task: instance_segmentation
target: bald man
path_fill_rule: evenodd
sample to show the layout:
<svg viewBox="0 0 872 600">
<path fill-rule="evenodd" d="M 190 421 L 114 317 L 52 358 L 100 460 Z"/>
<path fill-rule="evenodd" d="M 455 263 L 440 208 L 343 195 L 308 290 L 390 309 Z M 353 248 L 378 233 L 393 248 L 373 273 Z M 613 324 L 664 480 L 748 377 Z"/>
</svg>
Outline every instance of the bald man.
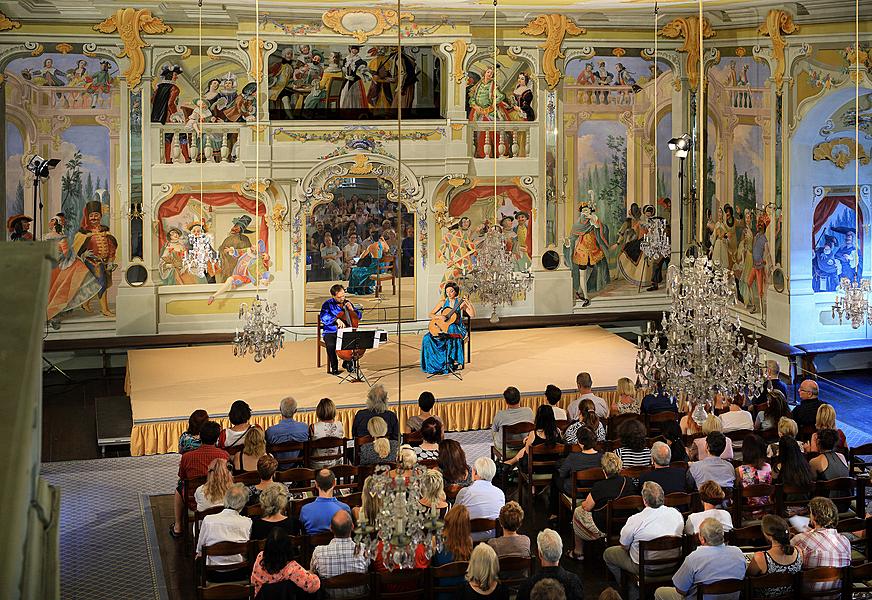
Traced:
<svg viewBox="0 0 872 600">
<path fill-rule="evenodd" d="M 815 426 L 817 410 L 824 403 L 818 397 L 818 385 L 814 380 L 808 379 L 800 383 L 799 390 L 800 404 L 793 409 L 792 413 L 792 417 L 797 423 L 800 429 L 805 426 Z"/>
<path fill-rule="evenodd" d="M 363 573 L 367 571 L 370 561 L 360 553 L 355 552 L 356 545 L 351 537 L 354 526 L 350 515 L 345 511 L 340 510 L 331 518 L 330 529 L 335 537 L 325 546 L 319 546 L 314 549 L 311 561 L 311 571 L 322 578 L 328 578 L 347 573 Z M 332 597 L 328 589 L 327 598 Z M 364 593 L 365 589 L 358 592 Z"/>
</svg>

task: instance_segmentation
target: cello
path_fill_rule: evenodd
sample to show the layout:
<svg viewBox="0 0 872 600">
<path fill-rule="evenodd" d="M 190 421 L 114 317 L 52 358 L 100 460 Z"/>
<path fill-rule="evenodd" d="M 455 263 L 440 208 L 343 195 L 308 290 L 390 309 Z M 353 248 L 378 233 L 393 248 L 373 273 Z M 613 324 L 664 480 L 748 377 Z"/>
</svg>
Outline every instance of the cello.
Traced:
<svg viewBox="0 0 872 600">
<path fill-rule="evenodd" d="M 356 331 L 359 325 L 359 318 L 351 302 L 346 300 L 343 306 L 343 310 L 338 313 L 336 319 L 344 323 L 346 327 Z M 348 350 L 336 350 L 337 358 L 343 361 L 350 361 L 357 360 L 364 355 L 367 349 L 352 349 Z"/>
<path fill-rule="evenodd" d="M 459 299 L 456 308 L 444 307 L 436 316 L 432 318 L 428 326 L 429 333 L 435 337 L 443 334 L 447 334 L 451 325 L 456 323 L 460 316 L 465 299 Z"/>
</svg>

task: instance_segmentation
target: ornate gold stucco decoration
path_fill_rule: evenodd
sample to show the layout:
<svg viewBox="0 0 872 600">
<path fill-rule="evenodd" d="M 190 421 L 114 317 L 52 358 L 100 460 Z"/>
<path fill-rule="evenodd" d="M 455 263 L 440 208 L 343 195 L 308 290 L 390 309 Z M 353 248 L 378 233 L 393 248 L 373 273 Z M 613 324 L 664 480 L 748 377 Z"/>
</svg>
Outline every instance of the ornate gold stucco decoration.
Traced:
<svg viewBox="0 0 872 600">
<path fill-rule="evenodd" d="M 821 143 L 815 146 L 813 152 L 813 160 L 829 160 L 840 169 L 844 169 L 855 157 L 855 139 L 848 137 L 843 137 Z M 868 165 L 870 161 L 865 149 L 862 145 L 858 145 L 859 149 L 859 160 L 861 165 Z"/>
<path fill-rule="evenodd" d="M 377 36 L 398 25 L 398 21 L 403 20 L 414 21 L 414 14 L 407 12 L 401 12 L 398 19 L 397 11 L 393 10 L 357 8 L 353 9 L 330 9 L 322 15 L 322 21 L 324 25 L 341 35 L 354 37 L 358 43 L 366 43 L 369 37 Z"/>
<path fill-rule="evenodd" d="M 259 40 L 256 38 L 250 38 L 247 48 L 247 53 L 249 54 L 250 66 L 248 74 L 255 81 L 259 81 L 261 78 L 263 66 L 263 58 L 264 40 Z"/>
<path fill-rule="evenodd" d="M 770 37 L 773 53 L 772 55 L 777 62 L 773 76 L 775 83 L 775 91 L 779 96 L 782 92 L 783 81 L 785 70 L 785 55 L 784 50 L 788 43 L 783 36 L 792 34 L 799 30 L 799 26 L 794 24 L 790 13 L 783 10 L 772 9 L 768 13 L 766 19 L 758 28 L 757 34 Z"/>
<path fill-rule="evenodd" d="M 539 46 L 545 50 L 543 58 L 543 69 L 549 89 L 553 89 L 559 82 L 562 75 L 556 65 L 557 59 L 566 57 L 560 48 L 566 35 L 580 35 L 586 33 L 585 29 L 577 26 L 571 18 L 560 14 L 539 15 L 520 30 L 522 34 L 534 36 L 543 34 L 547 36 L 545 42 Z"/>
<path fill-rule="evenodd" d="M 93 30 L 107 34 L 117 32 L 124 45 L 123 51 L 117 54 L 118 58 L 128 57 L 130 64 L 123 74 L 131 90 L 140 84 L 145 65 L 145 57 L 141 49 L 149 45 L 142 39 L 142 33 L 155 35 L 171 32 L 173 27 L 165 24 L 159 17 L 154 17 L 149 9 L 124 8 L 117 11 L 115 15 L 94 26 Z"/>
<path fill-rule="evenodd" d="M 669 39 L 684 38 L 684 43 L 677 51 L 687 53 L 685 61 L 685 71 L 688 76 L 691 89 L 695 89 L 699 82 L 699 76 L 700 46 L 699 42 L 700 24 L 697 16 L 675 18 L 660 30 L 659 34 Z M 704 40 L 716 36 L 708 19 L 704 17 L 702 23 L 702 32 Z"/>
<path fill-rule="evenodd" d="M 31 52 L 31 56 L 36 57 L 42 55 L 44 52 L 44 48 L 43 44 L 39 43 L 37 43 Z"/>
<path fill-rule="evenodd" d="M 5 31 L 13 29 L 17 29 L 21 27 L 21 22 L 13 20 L 7 17 L 4 13 L 0 12 L 0 31 Z"/>
<path fill-rule="evenodd" d="M 349 168 L 349 174 L 360 175 L 364 175 L 372 173 L 373 169 L 373 165 L 369 161 L 368 157 L 363 154 L 358 154 L 354 156 L 355 164 Z"/>
<path fill-rule="evenodd" d="M 465 72 L 463 68 L 463 64 L 468 50 L 468 43 L 464 40 L 454 40 L 451 45 L 453 50 L 453 67 L 452 74 L 454 79 L 457 84 L 462 84 L 465 77 Z"/>
<path fill-rule="evenodd" d="M 63 43 L 58 43 L 55 47 L 56 51 L 62 54 L 68 54 L 73 50 L 73 46 L 65 42 L 61 42 Z"/>
</svg>

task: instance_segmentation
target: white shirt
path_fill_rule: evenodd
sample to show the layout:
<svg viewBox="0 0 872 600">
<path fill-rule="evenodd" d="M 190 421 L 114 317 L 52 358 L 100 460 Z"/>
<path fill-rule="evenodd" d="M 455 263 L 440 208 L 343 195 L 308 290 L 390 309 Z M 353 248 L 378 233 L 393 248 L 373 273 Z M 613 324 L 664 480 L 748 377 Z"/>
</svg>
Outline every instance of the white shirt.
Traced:
<svg viewBox="0 0 872 600">
<path fill-rule="evenodd" d="M 555 420 L 567 420 L 567 412 L 563 408 L 556 406 L 552 406 L 552 408 Z"/>
<path fill-rule="evenodd" d="M 491 482 L 479 479 L 474 481 L 470 486 L 461 489 L 457 495 L 455 504 L 461 504 L 467 507 L 470 519 L 484 518 L 489 519 L 498 519 L 501 508 L 506 504 L 504 491 L 494 486 Z M 472 537 L 473 541 L 478 541 L 495 536 L 495 531 L 474 533 Z"/>
<path fill-rule="evenodd" d="M 729 531 L 733 529 L 732 519 L 730 513 L 721 509 L 714 508 L 700 512 L 690 514 L 688 517 L 685 531 L 689 534 L 697 534 L 702 521 L 708 518 L 713 518 L 720 522 L 723 526 L 724 531 Z"/>
<path fill-rule="evenodd" d="M 233 509 L 225 508 L 221 513 L 206 516 L 202 523 L 196 550 L 197 556 L 201 555 L 203 547 L 222 542 L 247 542 L 250 537 L 252 522 L 249 517 L 242 516 Z M 232 555 L 228 556 L 217 556 L 208 558 L 208 564 L 215 565 L 233 564 L 243 561 L 242 555 Z"/>
<path fill-rule="evenodd" d="M 610 410 L 607 402 L 602 398 L 590 392 L 581 395 L 570 403 L 567 410 L 570 419 L 574 421 L 578 419 L 580 403 L 585 399 L 589 399 L 594 403 L 596 415 L 602 419 L 608 418 Z"/>
<path fill-rule="evenodd" d="M 217 502 L 213 502 L 208 499 L 205 494 L 203 485 L 197 487 L 194 494 L 194 498 L 196 502 L 196 509 L 198 512 L 202 512 L 208 509 L 218 506 L 223 506 L 223 495 Z"/>
<path fill-rule="evenodd" d="M 630 549 L 629 554 L 634 563 L 639 564 L 639 541 L 647 541 L 666 536 L 681 536 L 684 529 L 684 522 L 683 517 L 677 509 L 665 506 L 654 509 L 646 506 L 641 512 L 631 515 L 620 532 L 620 544 Z"/>
<path fill-rule="evenodd" d="M 754 425 L 753 418 L 749 412 L 744 410 L 738 411 L 730 411 L 720 415 L 723 431 L 724 433 L 743 430 L 748 430 L 753 431 Z"/>
</svg>

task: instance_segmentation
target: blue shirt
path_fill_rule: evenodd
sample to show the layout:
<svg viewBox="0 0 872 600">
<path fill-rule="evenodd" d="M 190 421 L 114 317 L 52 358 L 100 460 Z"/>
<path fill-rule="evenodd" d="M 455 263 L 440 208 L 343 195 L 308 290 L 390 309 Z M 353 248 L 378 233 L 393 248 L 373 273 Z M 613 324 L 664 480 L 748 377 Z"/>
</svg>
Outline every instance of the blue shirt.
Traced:
<svg viewBox="0 0 872 600">
<path fill-rule="evenodd" d="M 730 579 L 745 579 L 746 561 L 743 553 L 738 547 L 725 545 L 719 546 L 701 546 L 687 556 L 681 566 L 673 577 L 673 585 L 690 598 L 696 598 L 696 585 L 712 583 Z M 740 597 L 736 594 L 715 595 L 707 594 L 702 600 L 724 600 Z"/>
<path fill-rule="evenodd" d="M 678 412 L 673 398 L 664 392 L 660 391 L 659 393 L 646 395 L 643 399 L 641 405 L 641 412 L 645 414 L 654 414 L 667 411 Z"/>
<path fill-rule="evenodd" d="M 300 519 L 306 534 L 310 535 L 325 532 L 330 530 L 330 526 L 333 516 L 340 510 L 344 510 L 351 513 L 349 506 L 335 498 L 325 498 L 320 496 L 313 501 L 303 506 L 301 510 Z"/>
<path fill-rule="evenodd" d="M 322 327 L 322 335 L 333 334 L 337 332 L 336 320 L 339 313 L 343 311 L 343 306 L 338 303 L 335 299 L 331 297 L 323 303 L 321 309 L 319 317 Z M 362 318 L 362 310 L 359 308 L 355 308 L 358 319 Z"/>
<path fill-rule="evenodd" d="M 309 438 L 307 424 L 287 418 L 283 418 L 280 422 L 266 429 L 265 436 L 267 444 L 280 444 L 292 442 L 306 442 Z M 293 450 L 292 452 L 282 452 L 276 453 L 276 459 L 284 459 L 295 458 L 300 454 Z"/>
</svg>

